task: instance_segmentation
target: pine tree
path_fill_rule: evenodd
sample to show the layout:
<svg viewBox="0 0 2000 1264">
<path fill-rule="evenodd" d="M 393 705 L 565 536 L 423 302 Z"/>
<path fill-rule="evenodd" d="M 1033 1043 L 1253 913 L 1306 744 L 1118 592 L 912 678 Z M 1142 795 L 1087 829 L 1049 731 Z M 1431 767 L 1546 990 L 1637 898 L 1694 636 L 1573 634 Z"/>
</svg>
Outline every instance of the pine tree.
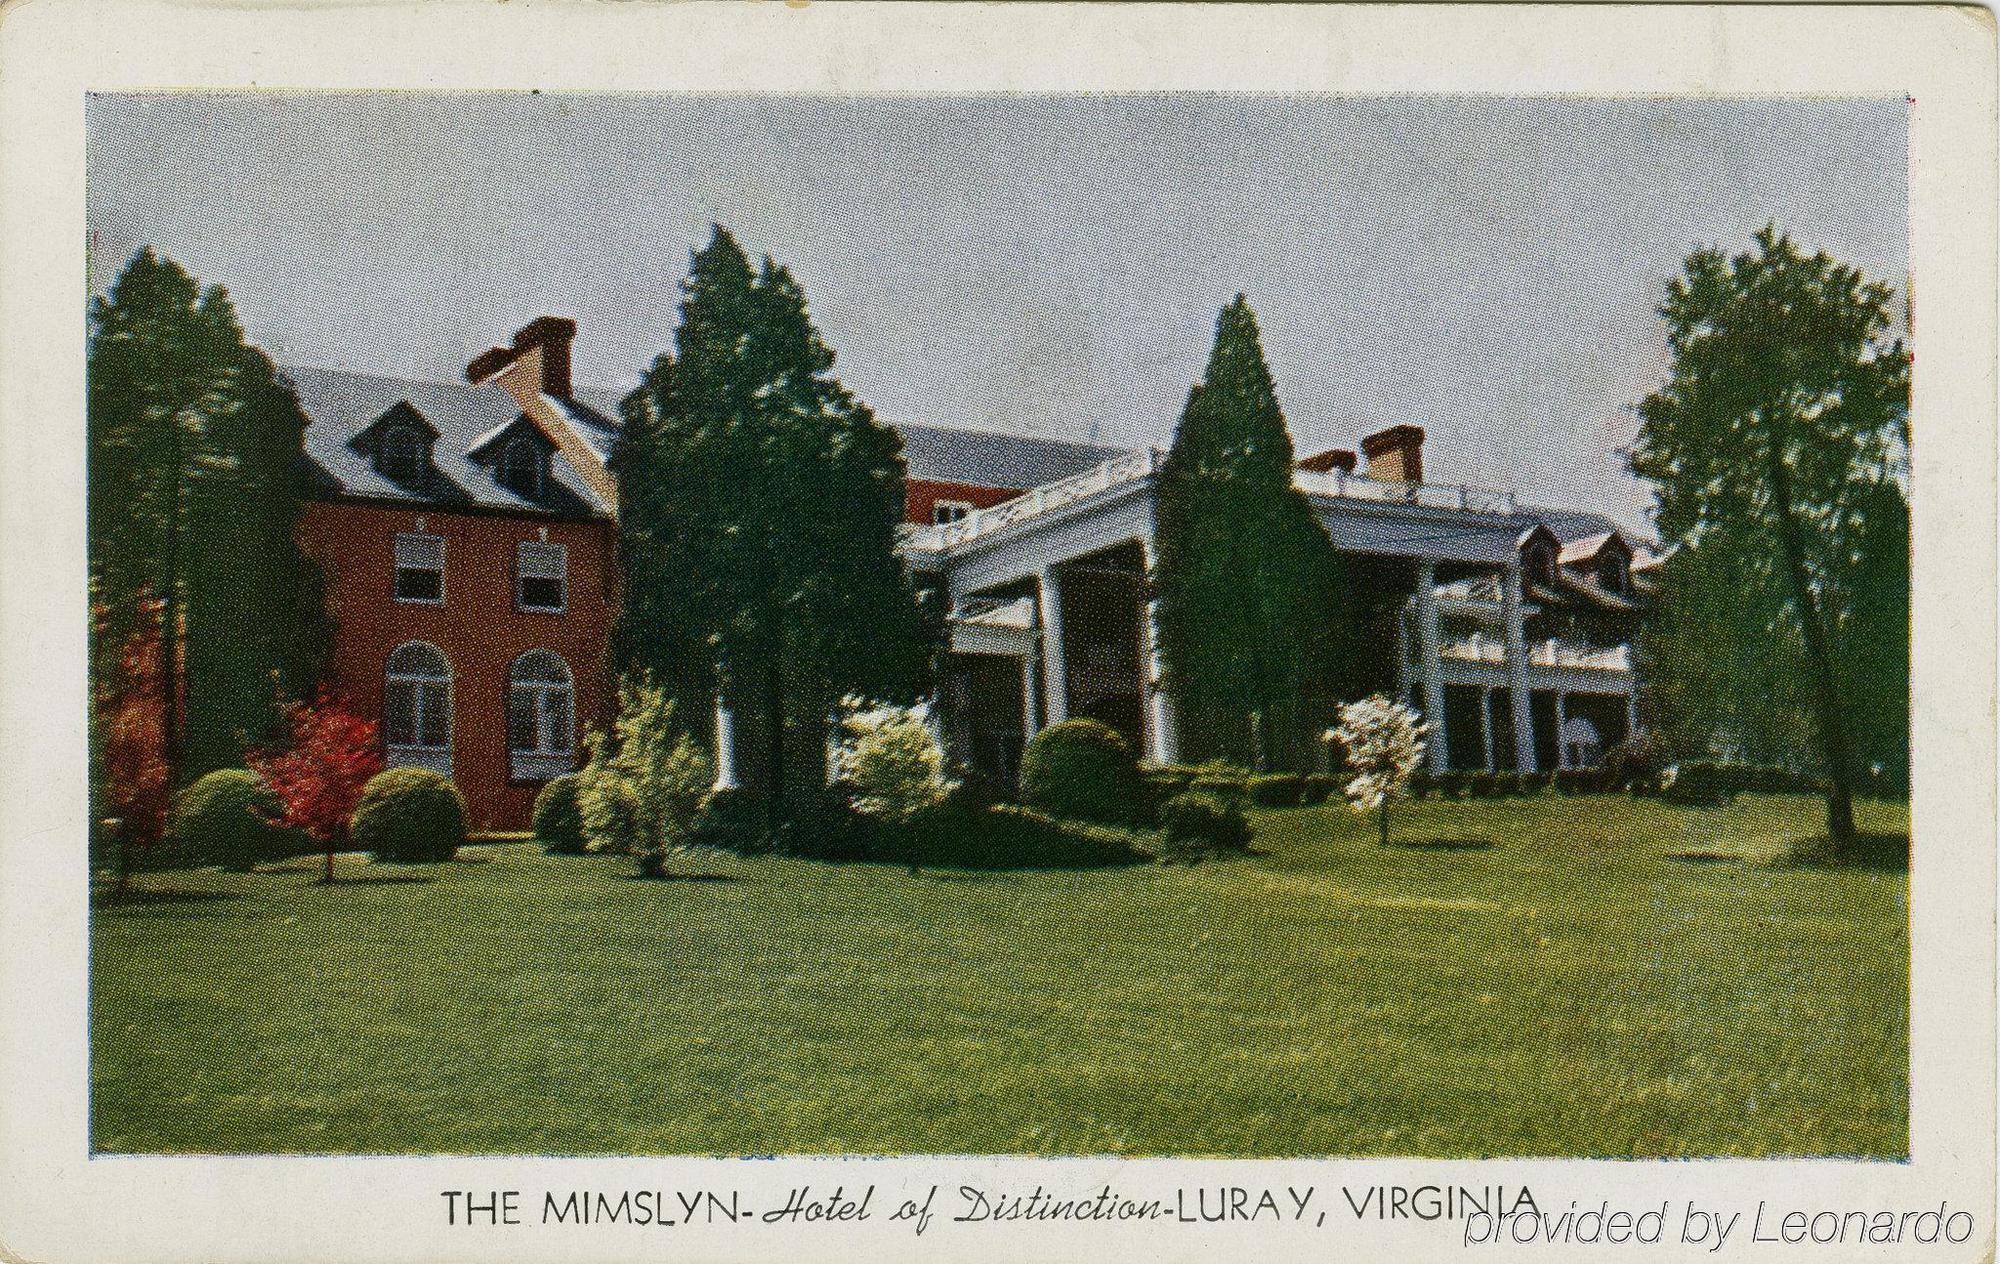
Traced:
<svg viewBox="0 0 2000 1264">
<path fill-rule="evenodd" d="M 1256 318 L 1240 294 L 1221 313 L 1205 376 L 1191 391 L 1158 483 L 1157 501 L 1159 631 L 1167 688 L 1193 709 L 1236 717 L 1247 727 L 1254 762 L 1263 767 L 1269 747 L 1269 720 L 1274 710 L 1292 708 L 1305 693 L 1341 688 L 1351 634 L 1338 556 L 1304 496 L 1293 487 L 1294 451 L 1261 346 Z"/>
<path fill-rule="evenodd" d="M 318 572 L 298 549 L 295 534 L 306 486 L 301 441 L 306 418 L 266 356 L 247 344 L 225 291 L 202 287 L 179 266 L 147 249 L 136 255 L 107 295 L 92 304 L 89 358 L 89 543 L 93 599 L 106 613 L 105 631 L 115 636 L 158 602 L 168 756 L 182 782 L 216 768 L 239 765 L 244 748 L 270 736 L 285 699 L 307 692 L 322 663 L 328 633 Z"/>
<path fill-rule="evenodd" d="M 812 325 L 803 291 L 789 272 L 768 259 L 755 272 L 734 237 L 718 226 L 709 244 L 693 255 L 673 352 L 658 357 L 626 409 L 627 431 L 613 465 L 621 480 L 621 554 L 626 562 L 626 612 L 618 643 L 627 665 L 655 668 L 682 700 L 716 689 L 756 717 L 772 824 L 787 816 L 803 793 L 823 783 L 825 721 L 836 699 L 853 692 L 890 701 L 910 698 L 923 687 L 933 638 L 894 546 L 904 496 L 900 438 L 831 376 L 834 356 Z"/>
<path fill-rule="evenodd" d="M 1895 650 L 1881 651 L 1881 636 L 1899 636 L 1896 589 L 1907 610 L 1908 555 L 1897 537 L 1894 470 L 1906 440 L 1910 357 L 1890 332 L 1892 291 L 1820 252 L 1808 257 L 1772 225 L 1757 233 L 1754 250 L 1730 256 L 1709 248 L 1691 254 L 1660 307 L 1674 360 L 1670 379 L 1637 407 L 1642 424 L 1630 458 L 1632 470 L 1656 485 L 1658 526 L 1665 541 L 1684 550 L 1730 551 L 1729 579 L 1752 623 L 1720 613 L 1708 637 L 1718 643 L 1767 626 L 1763 647 L 1802 688 L 1817 758 L 1827 778 L 1827 834 L 1833 848 L 1848 849 L 1856 841 L 1851 796 L 1860 756 L 1853 706 L 1858 690 L 1883 686 L 1907 693 L 1907 647 L 1900 681 L 1894 675 Z M 1874 629 L 1872 654 L 1856 657 L 1848 625 L 1855 618 Z M 1907 698 L 1893 708 L 1906 722 Z"/>
</svg>

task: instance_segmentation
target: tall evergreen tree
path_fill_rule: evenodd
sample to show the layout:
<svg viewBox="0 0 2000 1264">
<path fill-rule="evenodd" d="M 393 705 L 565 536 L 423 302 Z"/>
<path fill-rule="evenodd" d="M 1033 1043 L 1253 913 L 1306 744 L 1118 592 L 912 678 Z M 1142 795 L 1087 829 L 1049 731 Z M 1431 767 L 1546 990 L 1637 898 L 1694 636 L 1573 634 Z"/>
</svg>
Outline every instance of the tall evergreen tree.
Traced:
<svg viewBox="0 0 2000 1264">
<path fill-rule="evenodd" d="M 1890 332 L 1893 291 L 1820 252 L 1808 257 L 1772 225 L 1757 233 L 1753 250 L 1730 256 L 1711 248 L 1691 254 L 1661 306 L 1674 362 L 1669 381 L 1637 407 L 1642 424 L 1630 458 L 1632 470 L 1656 485 L 1658 527 L 1666 543 L 1710 557 L 1728 551 L 1727 578 L 1738 594 L 1738 616 L 1712 603 L 1718 623 L 1706 630 L 1713 642 L 1748 636 L 1797 680 L 1809 714 L 1814 751 L 1827 779 L 1827 834 L 1835 849 L 1854 844 L 1852 793 L 1859 762 L 1855 699 L 1897 692 L 1907 750 L 1907 644 L 1900 681 L 1894 675 L 1898 650 L 1881 651 L 1881 637 L 1907 635 L 1907 507 L 1898 544 L 1896 473 L 1906 434 L 1909 356 Z M 1875 650 L 1857 657 L 1854 633 L 1865 629 Z"/>
<path fill-rule="evenodd" d="M 709 245 L 693 255 L 673 352 L 660 355 L 624 409 L 628 427 L 613 462 L 621 483 L 621 545 L 627 594 L 618 647 L 627 664 L 651 667 L 691 702 L 716 689 L 756 717 L 773 824 L 823 778 L 824 722 L 834 701 L 849 692 L 898 701 L 922 689 L 935 637 L 894 547 L 903 504 L 901 441 L 831 375 L 835 357 L 813 327 L 803 291 L 788 270 L 768 259 L 756 271 L 734 238 L 717 225 Z"/>
<path fill-rule="evenodd" d="M 1338 555 L 1307 501 L 1293 485 L 1294 451 L 1261 346 L 1256 318 L 1240 294 L 1222 310 L 1204 380 L 1191 390 L 1170 451 L 1158 478 L 1157 504 L 1159 634 L 1167 687 L 1196 710 L 1237 717 L 1247 728 L 1254 761 L 1263 766 L 1269 746 L 1269 717 L 1309 693 L 1341 689 L 1350 633 Z"/>
<path fill-rule="evenodd" d="M 327 632 L 318 570 L 300 553 L 294 534 L 307 488 L 300 444 L 306 418 L 267 357 L 249 344 L 221 287 L 204 288 L 176 264 L 146 249 L 135 256 L 107 294 L 92 303 L 88 370 L 88 530 L 93 601 L 105 611 L 106 645 L 158 602 L 169 755 L 181 780 L 240 763 L 245 745 L 266 739 L 279 718 L 278 703 L 305 692 L 323 664 Z"/>
</svg>

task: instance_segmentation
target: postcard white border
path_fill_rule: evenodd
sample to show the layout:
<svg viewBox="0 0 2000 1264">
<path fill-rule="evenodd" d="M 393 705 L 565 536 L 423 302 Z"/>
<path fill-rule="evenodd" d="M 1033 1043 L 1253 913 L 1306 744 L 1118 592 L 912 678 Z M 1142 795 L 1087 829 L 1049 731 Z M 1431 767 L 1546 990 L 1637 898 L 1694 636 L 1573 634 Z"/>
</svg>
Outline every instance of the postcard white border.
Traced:
<svg viewBox="0 0 2000 1264">
<path fill-rule="evenodd" d="M 760 1207 L 791 1185 L 1055 1184 L 1073 1190 L 1300 1184 L 1529 1183 L 1541 1194 L 1643 1206 L 1670 1198 L 1819 1208 L 1965 1206 L 1979 1217 L 1973 1243 L 1924 1251 L 1932 1259 L 1992 1258 L 1994 1235 L 1995 587 L 1995 101 L 1993 17 L 1984 10 L 1906 7 L 1175 6 L 696 3 L 664 4 L 546 0 L 281 6 L 17 0 L 0 13 L 0 947 L 0 1258 L 45 1261 L 1059 1258 L 1454 1258 L 1467 1253 L 1449 1228 L 1352 1221 L 1324 1230 L 1262 1226 L 937 1226 L 921 1240 L 881 1217 L 853 1233 L 792 1235 L 769 1229 L 446 1229 L 437 1192 L 445 1188 L 743 1188 Z M 1800 1161 L 1631 1162 L 1209 1161 L 167 1158 L 87 1159 L 85 1033 L 83 388 L 84 92 L 211 87 L 305 89 L 864 92 L 1215 89 L 1349 93 L 1909 95 L 1912 288 L 1916 297 L 1915 490 L 1913 1160 L 1908 1163 Z M 1591 1251 L 1479 1247 L 1511 1258 L 1586 1257 Z"/>
</svg>

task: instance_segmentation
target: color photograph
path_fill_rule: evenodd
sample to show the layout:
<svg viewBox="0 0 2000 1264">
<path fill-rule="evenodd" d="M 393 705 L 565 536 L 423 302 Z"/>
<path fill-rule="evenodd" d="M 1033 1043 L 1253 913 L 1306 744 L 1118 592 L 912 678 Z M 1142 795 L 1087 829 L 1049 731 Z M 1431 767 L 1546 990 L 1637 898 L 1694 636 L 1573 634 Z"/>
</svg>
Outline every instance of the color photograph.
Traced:
<svg viewBox="0 0 2000 1264">
<path fill-rule="evenodd" d="M 93 92 L 86 100 L 90 1152 L 95 1155 L 929 1155 L 1504 1158 L 1911 1158 L 1911 104 L 1903 97 L 1714 98 L 1197 92 L 862 95 L 237 91 Z"/>
</svg>

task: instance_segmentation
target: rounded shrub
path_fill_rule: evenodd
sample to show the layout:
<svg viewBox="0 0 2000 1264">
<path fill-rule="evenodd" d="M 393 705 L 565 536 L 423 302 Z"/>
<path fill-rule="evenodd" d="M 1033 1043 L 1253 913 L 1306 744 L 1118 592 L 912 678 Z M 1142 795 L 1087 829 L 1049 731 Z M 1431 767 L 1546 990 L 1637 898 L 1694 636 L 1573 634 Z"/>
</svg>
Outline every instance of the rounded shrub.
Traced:
<svg viewBox="0 0 2000 1264">
<path fill-rule="evenodd" d="M 1170 799 L 1161 809 L 1162 859 L 1169 862 L 1195 863 L 1208 855 L 1243 852 L 1248 848 L 1251 830 L 1237 801 L 1198 791 L 1191 791 Z"/>
<path fill-rule="evenodd" d="M 466 811 L 462 796 L 451 780 L 429 769 L 403 767 L 383 771 L 367 782 L 352 818 L 351 839 L 355 847 L 370 852 L 375 860 L 396 863 L 436 863 L 452 860 L 467 836 Z"/>
<path fill-rule="evenodd" d="M 1251 777 L 1247 783 L 1247 791 L 1253 804 L 1264 807 L 1299 807 L 1303 790 L 1303 778 L 1295 774 L 1269 774 Z"/>
<path fill-rule="evenodd" d="M 1060 817 L 1124 824 L 1137 818 L 1143 801 L 1136 757 L 1123 736 L 1108 726 L 1092 719 L 1067 720 L 1043 730 L 1027 745 L 1020 769 L 1020 792 L 1025 804 Z"/>
<path fill-rule="evenodd" d="M 532 826 L 536 838 L 542 842 L 549 853 L 577 855 L 586 852 L 587 838 L 578 796 L 581 785 L 579 775 L 573 773 L 560 776 L 546 783 L 537 795 L 533 805 Z"/>
<path fill-rule="evenodd" d="M 274 823 L 283 813 L 277 796 L 259 775 L 242 769 L 222 769 L 206 774 L 180 792 L 174 801 L 167 823 L 167 841 L 188 863 L 217 865 L 247 872 L 259 862 L 280 859 L 290 854 L 290 837 Z"/>
</svg>

